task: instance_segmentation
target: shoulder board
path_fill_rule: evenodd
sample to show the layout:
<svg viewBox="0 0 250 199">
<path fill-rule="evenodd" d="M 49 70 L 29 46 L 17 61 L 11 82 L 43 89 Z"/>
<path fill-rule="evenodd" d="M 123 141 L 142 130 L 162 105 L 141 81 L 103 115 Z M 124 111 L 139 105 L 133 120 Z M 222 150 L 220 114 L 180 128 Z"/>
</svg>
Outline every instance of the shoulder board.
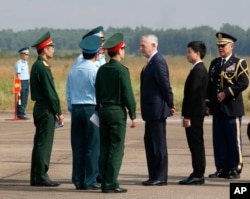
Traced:
<svg viewBox="0 0 250 199">
<path fill-rule="evenodd" d="M 43 61 L 44 66 L 50 67 L 49 63 L 45 61 Z"/>
<path fill-rule="evenodd" d="M 128 70 L 129 70 L 129 68 L 123 65 L 122 66 Z"/>
</svg>

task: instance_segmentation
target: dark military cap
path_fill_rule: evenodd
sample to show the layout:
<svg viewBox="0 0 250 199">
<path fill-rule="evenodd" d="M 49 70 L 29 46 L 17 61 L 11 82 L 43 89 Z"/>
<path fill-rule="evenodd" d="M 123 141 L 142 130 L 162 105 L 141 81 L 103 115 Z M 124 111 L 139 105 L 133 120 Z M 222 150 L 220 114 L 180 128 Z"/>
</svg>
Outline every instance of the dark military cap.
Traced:
<svg viewBox="0 0 250 199">
<path fill-rule="evenodd" d="M 55 44 L 54 45 L 53 41 L 50 36 L 50 32 L 46 32 L 45 34 L 32 45 L 32 47 L 36 47 L 37 50 L 40 50 L 46 47 L 47 46 L 54 46 Z"/>
<path fill-rule="evenodd" d="M 125 45 L 124 41 L 124 37 L 122 33 L 115 33 L 115 34 L 111 36 L 111 37 L 107 39 L 103 46 L 103 48 L 108 50 L 108 52 L 116 51 L 118 50 Z"/>
<path fill-rule="evenodd" d="M 18 53 L 23 54 L 29 54 L 29 47 L 23 47 L 25 48 L 21 48 L 18 52 Z"/>
<path fill-rule="evenodd" d="M 216 37 L 218 38 L 217 43 L 217 45 L 221 45 L 229 43 L 232 43 L 238 40 L 234 37 L 226 33 L 221 32 L 217 32 L 219 33 L 216 33 Z"/>
<path fill-rule="evenodd" d="M 79 44 L 79 46 L 82 50 L 84 53 L 93 54 L 98 52 L 100 47 L 101 47 L 101 45 L 102 41 L 100 37 L 95 35 L 92 35 L 88 36 L 82 39 L 82 40 Z"/>
<path fill-rule="evenodd" d="M 98 37 L 102 38 L 103 41 L 104 39 L 103 26 L 99 26 L 95 28 L 90 31 L 83 36 L 82 39 L 83 39 L 88 36 L 93 35 L 100 36 Z"/>
</svg>

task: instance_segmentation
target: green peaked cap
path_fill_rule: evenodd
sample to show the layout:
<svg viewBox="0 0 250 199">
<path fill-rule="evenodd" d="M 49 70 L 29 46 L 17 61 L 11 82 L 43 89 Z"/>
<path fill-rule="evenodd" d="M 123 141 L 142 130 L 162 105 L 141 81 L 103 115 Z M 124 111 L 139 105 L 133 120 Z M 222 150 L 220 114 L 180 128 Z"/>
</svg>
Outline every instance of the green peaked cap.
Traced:
<svg viewBox="0 0 250 199">
<path fill-rule="evenodd" d="M 107 39 L 103 46 L 103 48 L 107 49 L 112 48 L 116 46 L 121 43 L 124 39 L 124 37 L 122 33 L 115 33 L 115 34 L 111 36 L 111 37 Z"/>
</svg>

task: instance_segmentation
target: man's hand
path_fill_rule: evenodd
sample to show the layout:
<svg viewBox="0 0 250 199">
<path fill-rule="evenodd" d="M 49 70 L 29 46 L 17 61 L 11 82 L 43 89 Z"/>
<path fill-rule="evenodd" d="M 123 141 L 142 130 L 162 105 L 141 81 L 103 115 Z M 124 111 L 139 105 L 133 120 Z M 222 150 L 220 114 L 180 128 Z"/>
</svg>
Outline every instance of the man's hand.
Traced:
<svg viewBox="0 0 250 199">
<path fill-rule="evenodd" d="M 224 92 L 221 92 L 217 94 L 217 98 L 219 102 L 222 102 L 225 98 L 226 97 Z"/>
<path fill-rule="evenodd" d="M 61 124 L 64 122 L 64 117 L 61 113 L 61 115 L 56 115 L 56 119 L 60 125 Z"/>
<path fill-rule="evenodd" d="M 132 122 L 131 126 L 129 127 L 133 128 L 137 126 L 138 122 L 138 120 L 137 119 L 133 119 Z"/>
<path fill-rule="evenodd" d="M 176 113 L 176 107 L 171 108 L 170 110 L 172 114 Z"/>
<path fill-rule="evenodd" d="M 186 128 L 190 127 L 191 126 L 191 122 L 190 119 L 186 118 L 183 118 L 182 123 L 183 127 Z"/>
</svg>

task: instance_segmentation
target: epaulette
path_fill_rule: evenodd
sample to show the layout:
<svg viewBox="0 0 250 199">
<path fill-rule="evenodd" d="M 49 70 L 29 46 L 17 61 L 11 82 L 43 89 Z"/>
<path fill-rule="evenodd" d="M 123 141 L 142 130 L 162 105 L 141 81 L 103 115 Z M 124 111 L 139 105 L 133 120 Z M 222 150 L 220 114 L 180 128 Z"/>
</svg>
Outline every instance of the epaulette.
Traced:
<svg viewBox="0 0 250 199">
<path fill-rule="evenodd" d="M 50 67 L 50 64 L 48 62 L 44 61 L 43 60 L 43 64 L 48 67 Z"/>
<path fill-rule="evenodd" d="M 123 65 L 122 66 L 128 70 L 129 70 L 129 68 Z"/>
</svg>

